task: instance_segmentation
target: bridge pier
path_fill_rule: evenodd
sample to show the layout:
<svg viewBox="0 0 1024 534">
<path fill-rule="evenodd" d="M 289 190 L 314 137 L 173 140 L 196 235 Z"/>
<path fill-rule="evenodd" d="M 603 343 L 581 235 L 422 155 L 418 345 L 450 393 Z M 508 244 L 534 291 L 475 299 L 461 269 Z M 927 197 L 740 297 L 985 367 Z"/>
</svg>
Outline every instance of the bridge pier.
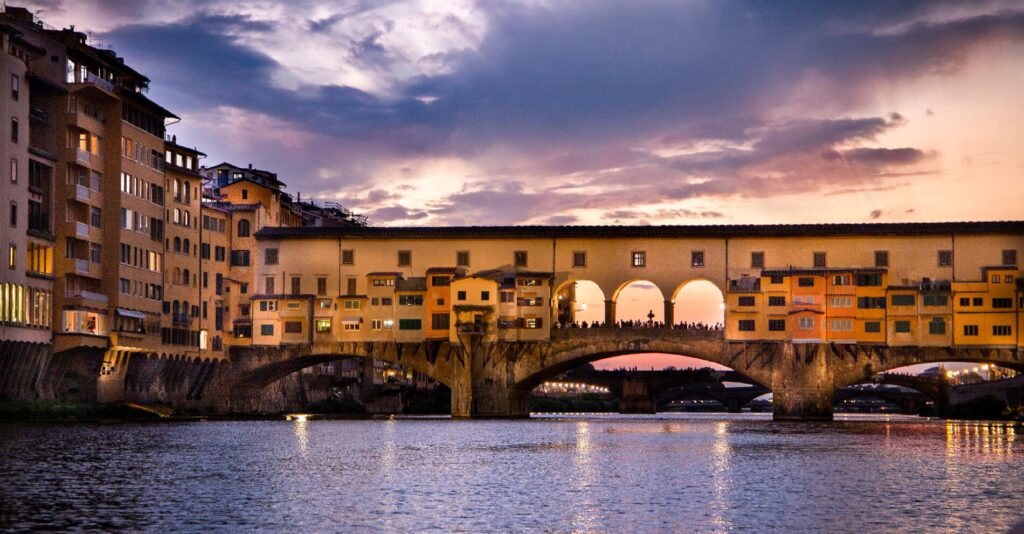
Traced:
<svg viewBox="0 0 1024 534">
<path fill-rule="evenodd" d="M 616 321 L 616 302 L 613 300 L 605 300 L 605 325 L 610 326 L 614 325 Z"/>
<path fill-rule="evenodd" d="M 827 344 L 799 344 L 784 343 L 780 360 L 772 371 L 773 417 L 774 421 L 831 421 L 833 417 L 833 403 L 835 392 L 833 373 L 829 365 L 830 349 Z"/>
<path fill-rule="evenodd" d="M 649 385 L 646 381 L 638 380 L 624 379 L 622 384 L 621 393 L 619 401 L 619 414 L 654 414 L 657 410 L 657 403 L 650 391 Z"/>
<path fill-rule="evenodd" d="M 669 300 L 664 300 L 664 324 L 666 328 L 671 328 L 674 324 L 674 303 Z"/>
<path fill-rule="evenodd" d="M 514 361 L 507 358 L 496 358 L 489 354 L 493 348 L 474 339 L 467 349 L 468 364 L 451 382 L 451 404 L 452 416 L 458 418 L 522 418 L 529 417 L 529 392 L 516 388 L 514 378 Z"/>
</svg>

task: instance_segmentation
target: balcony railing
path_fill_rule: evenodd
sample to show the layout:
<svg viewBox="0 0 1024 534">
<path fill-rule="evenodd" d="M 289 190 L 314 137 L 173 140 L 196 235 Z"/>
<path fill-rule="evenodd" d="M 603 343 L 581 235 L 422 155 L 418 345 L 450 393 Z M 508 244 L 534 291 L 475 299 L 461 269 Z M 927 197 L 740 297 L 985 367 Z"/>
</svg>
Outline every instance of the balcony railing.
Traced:
<svg viewBox="0 0 1024 534">
<path fill-rule="evenodd" d="M 77 236 L 84 239 L 87 239 L 89 235 L 89 226 L 87 223 L 81 222 L 76 221 L 75 226 Z"/>
<path fill-rule="evenodd" d="M 72 298 L 79 298 L 102 302 L 108 302 L 108 296 L 104 294 L 81 289 L 71 289 L 67 291 L 67 297 Z M 84 261 L 83 259 L 78 261 Z"/>
<path fill-rule="evenodd" d="M 76 147 L 76 161 L 83 164 L 87 165 L 91 164 L 92 156 L 90 152 L 81 148 Z"/>
<path fill-rule="evenodd" d="M 92 73 L 86 73 L 85 79 L 81 82 L 94 85 L 110 93 L 114 93 L 114 86 L 111 82 L 107 81 Z"/>
<path fill-rule="evenodd" d="M 75 259 L 75 267 L 77 272 L 82 273 L 88 274 L 89 270 L 90 262 L 86 259 Z"/>
<path fill-rule="evenodd" d="M 88 202 L 90 198 L 90 191 L 88 187 L 81 185 L 75 185 L 75 197 L 76 199 L 84 202 Z"/>
<path fill-rule="evenodd" d="M 193 321 L 193 317 L 187 314 L 178 313 L 172 315 L 172 323 L 177 326 L 190 326 Z"/>
</svg>

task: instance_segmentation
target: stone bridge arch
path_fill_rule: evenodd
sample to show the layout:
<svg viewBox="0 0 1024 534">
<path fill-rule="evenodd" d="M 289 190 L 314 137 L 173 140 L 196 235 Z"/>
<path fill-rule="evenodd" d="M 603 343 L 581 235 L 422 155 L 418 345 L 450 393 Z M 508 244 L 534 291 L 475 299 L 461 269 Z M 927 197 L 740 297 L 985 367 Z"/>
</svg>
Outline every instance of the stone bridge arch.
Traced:
<svg viewBox="0 0 1024 534">
<path fill-rule="evenodd" d="M 261 411 L 263 389 L 277 381 L 306 368 L 347 358 L 375 359 L 405 366 L 413 371 L 427 376 L 451 389 L 453 397 L 470 395 L 463 377 L 470 362 L 468 353 L 459 345 L 441 341 L 430 341 L 421 343 L 365 342 L 324 343 L 281 348 L 274 347 L 258 348 L 248 350 L 243 361 L 234 362 L 239 369 L 229 386 L 231 408 L 238 411 Z"/>
</svg>

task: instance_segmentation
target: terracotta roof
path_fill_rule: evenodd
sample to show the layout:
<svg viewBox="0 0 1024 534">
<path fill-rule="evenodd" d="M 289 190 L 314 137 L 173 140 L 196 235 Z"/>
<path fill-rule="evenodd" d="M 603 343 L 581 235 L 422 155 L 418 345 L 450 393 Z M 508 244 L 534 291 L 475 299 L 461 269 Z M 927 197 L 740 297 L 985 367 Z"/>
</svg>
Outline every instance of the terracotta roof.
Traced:
<svg viewBox="0 0 1024 534">
<path fill-rule="evenodd" d="M 780 224 L 774 225 L 675 225 L 653 226 L 464 226 L 442 227 L 322 227 L 266 228 L 257 233 L 257 237 L 265 239 L 309 238 L 481 238 L 583 238 L 592 237 L 615 238 L 715 238 L 898 235 L 916 236 L 922 235 L 983 234 L 1024 234 L 1024 221 L 977 221 L 971 222 L 897 223 Z"/>
<path fill-rule="evenodd" d="M 460 270 L 456 267 L 433 267 L 426 270 L 426 274 L 457 274 Z"/>
<path fill-rule="evenodd" d="M 404 273 L 398 272 L 382 272 L 376 271 L 378 272 L 371 272 L 366 275 L 371 276 L 380 277 L 387 276 L 402 277 Z"/>
<path fill-rule="evenodd" d="M 888 271 L 884 268 L 801 268 L 794 269 L 781 269 L 763 270 L 760 276 L 781 276 L 804 275 L 826 275 L 840 273 L 850 273 L 881 274 Z"/>
</svg>

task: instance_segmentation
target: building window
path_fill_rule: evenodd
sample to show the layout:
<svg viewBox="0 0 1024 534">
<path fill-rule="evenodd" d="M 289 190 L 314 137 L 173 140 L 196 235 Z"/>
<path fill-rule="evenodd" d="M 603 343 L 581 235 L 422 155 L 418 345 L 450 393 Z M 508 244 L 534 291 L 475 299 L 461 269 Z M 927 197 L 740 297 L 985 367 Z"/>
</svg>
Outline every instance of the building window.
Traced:
<svg viewBox="0 0 1024 534">
<path fill-rule="evenodd" d="M 490 300 L 490 292 L 488 291 L 481 291 L 481 300 L 486 302 Z"/>
<path fill-rule="evenodd" d="M 940 250 L 937 255 L 938 257 L 938 266 L 943 267 L 952 266 L 953 260 L 953 252 L 950 250 Z"/>
<path fill-rule="evenodd" d="M 992 298 L 992 308 L 1003 309 L 1013 309 L 1013 298 Z"/>
<path fill-rule="evenodd" d="M 1002 265 L 1009 266 L 1017 266 L 1017 251 L 1012 249 L 1008 250 L 1002 250 Z"/>
<path fill-rule="evenodd" d="M 342 250 L 342 265 L 354 265 L 354 250 L 348 249 L 350 250 Z"/>
<path fill-rule="evenodd" d="M 878 250 L 874 252 L 874 259 L 875 267 L 889 267 L 889 255 L 888 251 L 884 250 Z"/>
<path fill-rule="evenodd" d="M 11 143 L 19 143 L 19 122 L 17 118 L 11 117 Z"/>
<path fill-rule="evenodd" d="M 979 332 L 979 328 L 978 325 L 964 325 L 963 332 L 965 336 L 977 336 Z"/>
<path fill-rule="evenodd" d="M 944 335 L 946 332 L 946 324 L 944 320 L 940 318 L 933 318 L 929 323 L 929 335 Z"/>
<path fill-rule="evenodd" d="M 398 266 L 411 266 L 411 259 L 412 255 L 411 251 L 407 250 L 400 250 L 397 254 L 397 260 Z"/>
<path fill-rule="evenodd" d="M 265 294 L 271 295 L 275 293 L 275 277 L 265 277 Z"/>
<path fill-rule="evenodd" d="M 972 306 L 982 306 L 984 305 L 983 300 L 983 298 L 979 297 L 974 297 L 972 300 Z"/>
<path fill-rule="evenodd" d="M 826 252 L 813 252 L 813 266 L 816 268 L 823 268 L 827 266 Z"/>
<path fill-rule="evenodd" d="M 829 329 L 834 332 L 843 332 L 852 331 L 852 320 L 848 319 L 832 319 L 829 324 Z"/>
<path fill-rule="evenodd" d="M 815 281 L 813 277 L 798 277 L 798 287 L 812 287 L 815 285 Z"/>
<path fill-rule="evenodd" d="M 632 267 L 646 267 L 646 255 L 645 251 L 633 251 L 631 254 L 631 263 Z"/>
<path fill-rule="evenodd" d="M 892 295 L 890 298 L 890 302 L 892 306 L 915 306 L 916 299 L 914 295 L 902 294 L 900 295 Z"/>
<path fill-rule="evenodd" d="M 327 293 L 327 277 L 317 277 L 317 296 L 325 296 Z"/>
<path fill-rule="evenodd" d="M 422 330 L 422 324 L 420 319 L 399 319 L 399 330 Z"/>
<path fill-rule="evenodd" d="M 783 296 L 768 296 L 768 306 L 786 306 L 786 298 Z"/>
<path fill-rule="evenodd" d="M 432 316 L 432 329 L 437 330 L 445 330 L 449 329 L 450 321 L 450 315 L 446 313 L 433 313 Z"/>
<path fill-rule="evenodd" d="M 784 332 L 786 329 L 786 321 L 783 319 L 772 319 L 768 321 L 768 330 L 774 332 Z"/>
<path fill-rule="evenodd" d="M 302 333 L 302 322 L 296 321 L 285 321 L 284 324 L 284 333 L 289 334 L 297 334 Z"/>
<path fill-rule="evenodd" d="M 691 267 L 705 267 L 705 256 L 704 251 L 691 251 Z"/>
<path fill-rule="evenodd" d="M 755 320 L 738 320 L 738 327 L 739 331 L 744 332 L 751 332 L 755 331 Z"/>
<path fill-rule="evenodd" d="M 351 277 L 346 280 L 347 288 L 346 295 L 357 295 L 357 278 Z"/>
<path fill-rule="evenodd" d="M 237 228 L 237 237 L 250 237 L 250 223 L 247 219 L 243 219 L 238 221 Z"/>
<path fill-rule="evenodd" d="M 865 333 L 881 333 L 881 323 L 876 321 L 869 321 L 864 323 L 864 329 Z"/>
<path fill-rule="evenodd" d="M 382 320 L 378 319 L 375 319 L 371 320 L 371 329 L 375 331 L 378 331 L 382 329 Z"/>
<path fill-rule="evenodd" d="M 829 307 L 840 308 L 848 308 L 852 307 L 852 297 L 830 297 L 829 302 Z"/>
<path fill-rule="evenodd" d="M 278 265 L 278 248 L 269 248 L 265 250 L 265 258 L 264 265 Z"/>
<path fill-rule="evenodd" d="M 1012 333 L 1012 327 L 1009 325 L 993 325 L 992 330 L 992 336 L 1010 336 Z"/>
<path fill-rule="evenodd" d="M 431 276 L 431 285 L 434 287 L 441 287 L 450 286 L 451 279 L 447 276 Z"/>
<path fill-rule="evenodd" d="M 576 268 L 586 267 L 587 261 L 587 253 L 584 251 L 573 251 L 573 267 Z"/>
<path fill-rule="evenodd" d="M 765 253 L 762 251 L 755 251 L 751 253 L 751 268 L 764 268 L 765 264 Z"/>
<path fill-rule="evenodd" d="M 738 299 L 738 305 L 744 307 L 755 306 L 755 297 L 751 296 L 739 296 Z"/>
<path fill-rule="evenodd" d="M 17 204 L 15 201 L 11 201 L 10 206 L 10 227 L 16 227 L 18 218 L 17 208 Z"/>
<path fill-rule="evenodd" d="M 291 277 L 291 295 L 297 295 L 301 294 L 301 277 Z"/>
<path fill-rule="evenodd" d="M 882 280 L 881 274 L 875 273 L 869 274 L 857 274 L 855 278 L 856 285 L 860 287 L 876 287 L 881 286 Z"/>
<path fill-rule="evenodd" d="M 349 310 L 358 310 L 361 306 L 361 302 L 358 300 L 344 300 L 344 309 Z"/>
<path fill-rule="evenodd" d="M 263 324 L 260 328 L 260 332 L 262 336 L 274 336 L 274 324 Z"/>
<path fill-rule="evenodd" d="M 911 333 L 910 321 L 903 320 L 899 321 L 894 321 L 894 333 Z"/>
<path fill-rule="evenodd" d="M 242 189 L 241 194 L 242 199 L 248 199 L 248 190 L 246 189 Z"/>
<path fill-rule="evenodd" d="M 527 267 L 528 263 L 528 256 L 526 251 L 514 251 L 514 267 Z"/>
<path fill-rule="evenodd" d="M 810 317 L 800 317 L 798 320 L 798 328 L 801 330 L 810 330 L 814 328 L 814 318 Z"/>
<path fill-rule="evenodd" d="M 470 264 L 470 255 L 469 251 L 456 251 L 456 265 L 460 267 L 468 267 Z"/>
<path fill-rule="evenodd" d="M 11 73 L 11 96 L 13 100 L 18 100 L 20 91 L 20 80 L 18 75 Z"/>
<path fill-rule="evenodd" d="M 10 243 L 8 251 L 8 259 L 9 269 L 16 269 L 17 265 L 17 247 L 15 243 Z"/>
<path fill-rule="evenodd" d="M 841 274 L 837 275 L 833 275 L 832 282 L 834 286 L 847 286 L 851 284 L 851 275 L 847 274 Z"/>
<path fill-rule="evenodd" d="M 11 158 L 10 163 L 10 183 L 17 183 L 18 179 L 18 160 L 15 158 Z"/>
<path fill-rule="evenodd" d="M 948 301 L 947 295 L 939 294 L 926 294 L 922 296 L 923 300 L 923 306 L 947 306 Z"/>
<path fill-rule="evenodd" d="M 318 333 L 330 333 L 332 329 L 332 319 L 317 319 L 315 322 L 315 331 Z"/>
<path fill-rule="evenodd" d="M 858 297 L 857 301 L 859 309 L 884 309 L 886 306 L 886 301 L 884 297 Z"/>
<path fill-rule="evenodd" d="M 457 294 L 457 300 L 461 301 L 465 301 L 467 298 L 467 292 L 465 291 L 458 291 Z"/>
<path fill-rule="evenodd" d="M 399 295 L 399 306 L 423 306 L 423 295 Z"/>
</svg>

